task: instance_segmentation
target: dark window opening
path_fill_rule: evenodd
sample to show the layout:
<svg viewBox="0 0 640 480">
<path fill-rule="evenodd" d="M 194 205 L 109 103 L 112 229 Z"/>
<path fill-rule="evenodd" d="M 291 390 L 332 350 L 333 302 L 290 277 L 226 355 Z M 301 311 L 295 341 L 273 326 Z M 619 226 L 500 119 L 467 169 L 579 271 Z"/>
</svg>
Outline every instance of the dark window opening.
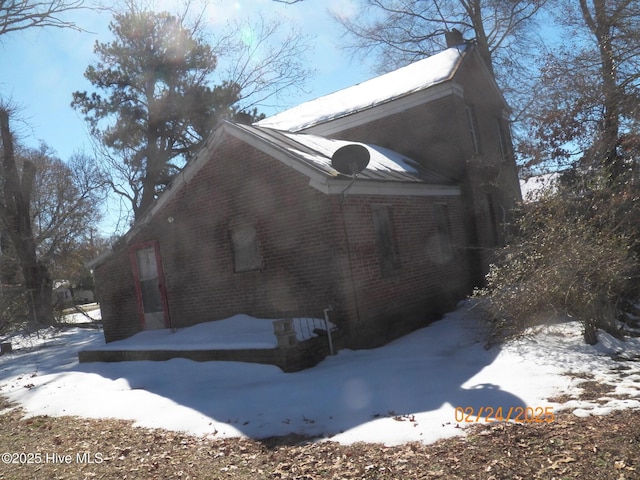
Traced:
<svg viewBox="0 0 640 480">
<path fill-rule="evenodd" d="M 490 224 L 492 245 L 499 245 L 499 234 L 498 223 L 494 203 L 492 194 L 487 194 L 486 197 L 488 208 Z"/>
<path fill-rule="evenodd" d="M 478 134 L 477 119 L 474 107 L 470 105 L 466 105 L 466 112 L 468 127 L 472 142 L 474 154 L 480 154 L 481 150 L 480 145 L 480 139 Z"/>
<path fill-rule="evenodd" d="M 444 256 L 450 256 L 452 252 L 452 242 L 451 225 L 448 208 L 447 204 L 434 204 L 434 212 L 438 237 L 441 253 Z"/>
<path fill-rule="evenodd" d="M 508 161 L 511 157 L 511 137 L 508 123 L 501 119 L 497 119 L 497 124 L 499 139 L 499 144 L 501 155 L 503 161 Z"/>
<path fill-rule="evenodd" d="M 400 267 L 400 263 L 395 246 L 393 234 L 393 229 L 390 215 L 389 206 L 383 205 L 372 206 L 372 213 L 375 236 L 382 276 L 387 276 Z"/>
</svg>

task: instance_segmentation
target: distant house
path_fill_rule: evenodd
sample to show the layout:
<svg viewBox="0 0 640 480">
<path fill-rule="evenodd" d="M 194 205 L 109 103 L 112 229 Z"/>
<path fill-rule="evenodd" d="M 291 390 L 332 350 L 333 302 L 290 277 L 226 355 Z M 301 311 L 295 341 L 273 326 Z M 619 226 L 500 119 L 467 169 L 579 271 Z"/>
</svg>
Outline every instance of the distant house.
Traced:
<svg viewBox="0 0 640 480">
<path fill-rule="evenodd" d="M 73 303 L 73 292 L 68 281 L 62 281 L 58 280 L 53 282 L 53 288 L 52 303 L 55 305 L 68 305 Z"/>
<path fill-rule="evenodd" d="M 451 307 L 481 281 L 487 266 L 486 251 L 504 241 L 502 225 L 520 193 L 508 124 L 509 107 L 472 44 L 461 44 L 396 71 L 301 105 L 249 126 L 223 121 L 199 153 L 146 214 L 112 250 L 93 261 L 97 298 L 101 302 L 105 337 L 108 342 L 129 336 L 144 329 L 182 327 L 244 313 L 261 318 L 320 317 L 331 306 L 331 320 L 339 326 L 352 347 L 374 346 L 425 324 Z M 370 163 L 355 176 L 339 172 L 332 158 L 352 154 L 357 165 L 364 148 Z"/>
</svg>

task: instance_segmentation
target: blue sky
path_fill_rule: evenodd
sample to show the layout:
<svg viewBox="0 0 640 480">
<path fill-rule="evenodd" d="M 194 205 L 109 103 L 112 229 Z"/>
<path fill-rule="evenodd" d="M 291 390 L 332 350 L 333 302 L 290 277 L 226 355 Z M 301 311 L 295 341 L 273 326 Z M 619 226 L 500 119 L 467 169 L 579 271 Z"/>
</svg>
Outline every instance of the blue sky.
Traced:
<svg viewBox="0 0 640 480">
<path fill-rule="evenodd" d="M 106 42 L 112 38 L 108 28 L 111 16 L 108 12 L 99 13 L 86 10 L 68 16 L 86 31 L 80 32 L 67 29 L 30 29 L 0 36 L 0 97 L 18 108 L 12 126 L 20 141 L 27 146 L 36 147 L 42 142 L 50 146 L 58 157 L 66 161 L 75 153 L 84 152 L 92 155 L 93 149 L 85 120 L 70 106 L 73 91 L 91 91 L 91 84 L 83 77 L 87 66 L 97 61 L 92 49 L 96 41 Z M 311 37 L 312 50 L 308 52 L 306 61 L 316 72 L 306 85 L 304 93 L 296 92 L 290 95 L 285 104 L 260 111 L 268 115 L 303 102 L 344 88 L 375 76 L 370 67 L 354 59 L 339 47 L 342 31 L 328 13 L 329 9 L 345 14 L 356 12 L 352 4 L 355 0 L 307 0 L 290 6 L 270 0 L 211 0 L 205 15 L 214 32 L 220 31 L 227 23 L 256 17 L 262 13 L 265 17 L 282 19 Z M 106 237 L 127 228 L 120 220 L 120 212 L 129 210 L 130 206 L 122 203 L 119 196 L 114 194 L 105 208 L 108 212 L 96 228 Z M 175 6 L 183 3 L 176 0 L 155 0 L 156 10 L 177 11 Z"/>
<path fill-rule="evenodd" d="M 70 106 L 73 91 L 92 89 L 83 74 L 87 66 L 95 61 L 93 46 L 96 41 L 108 41 L 111 37 L 107 27 L 110 20 L 110 14 L 84 11 L 73 15 L 73 19 L 83 28 L 93 33 L 56 29 L 30 29 L 0 37 L 0 96 L 17 106 L 20 119 L 14 126 L 21 140 L 28 145 L 35 146 L 44 140 L 64 161 L 77 151 L 92 151 L 85 121 Z M 292 5 L 286 5 L 269 0 L 241 0 L 236 2 L 214 1 L 207 12 L 207 17 L 214 28 L 219 28 L 228 21 L 237 20 L 258 15 L 262 12 L 265 16 L 283 18 L 313 38 L 314 51 L 309 51 L 308 62 L 317 71 L 306 87 L 307 93 L 291 95 L 287 104 L 264 112 L 269 114 L 365 80 L 374 76 L 369 67 L 351 58 L 349 53 L 342 51 L 339 46 L 341 31 L 327 13 L 330 8 L 347 12 L 351 10 L 349 0 L 308 0 Z M 171 10 L 176 1 L 160 0 L 158 9 Z"/>
</svg>

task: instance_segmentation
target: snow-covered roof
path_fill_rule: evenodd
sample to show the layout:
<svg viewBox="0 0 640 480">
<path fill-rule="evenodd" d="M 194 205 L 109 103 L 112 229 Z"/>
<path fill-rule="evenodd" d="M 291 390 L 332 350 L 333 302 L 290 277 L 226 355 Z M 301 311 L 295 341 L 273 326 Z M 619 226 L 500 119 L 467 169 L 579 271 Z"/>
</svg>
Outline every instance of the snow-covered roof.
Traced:
<svg viewBox="0 0 640 480">
<path fill-rule="evenodd" d="M 466 46 L 460 46 L 447 49 L 439 53 L 383 75 L 316 99 L 304 103 L 285 111 L 257 122 L 256 126 L 267 127 L 294 132 L 322 123 L 349 115 L 425 89 L 451 79 L 464 54 Z"/>
<path fill-rule="evenodd" d="M 367 167 L 358 175 L 359 181 L 396 182 L 423 184 L 451 185 L 455 183 L 448 178 L 426 169 L 417 162 L 395 151 L 372 144 L 327 138 L 311 134 L 299 133 L 291 133 L 263 127 L 233 124 L 234 129 L 247 133 L 263 144 L 267 144 L 278 149 L 299 163 L 329 178 L 346 178 L 332 167 L 332 156 L 340 148 L 347 145 L 357 144 L 365 147 L 371 156 Z M 259 144 L 253 144 L 259 148 Z"/>
<path fill-rule="evenodd" d="M 366 168 L 373 171 L 390 171 L 410 173 L 417 173 L 418 164 L 414 161 L 403 155 L 391 150 L 371 144 L 366 144 L 326 138 L 314 135 L 305 134 L 285 133 L 285 136 L 305 147 L 313 150 L 316 154 L 310 154 L 302 150 L 292 147 L 292 151 L 311 161 L 316 162 L 324 166 L 330 166 L 330 159 L 337 150 L 342 147 L 351 144 L 358 144 L 364 146 L 368 151 L 370 155 L 370 161 Z"/>
</svg>

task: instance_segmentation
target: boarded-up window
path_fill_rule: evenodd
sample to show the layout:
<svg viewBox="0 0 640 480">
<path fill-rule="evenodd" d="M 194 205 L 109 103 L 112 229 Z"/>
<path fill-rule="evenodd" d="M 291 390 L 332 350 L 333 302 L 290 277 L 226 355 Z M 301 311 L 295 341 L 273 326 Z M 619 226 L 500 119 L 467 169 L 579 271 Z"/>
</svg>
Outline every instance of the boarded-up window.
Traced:
<svg viewBox="0 0 640 480">
<path fill-rule="evenodd" d="M 434 204 L 434 212 L 438 238 L 441 252 L 443 256 L 449 257 L 452 252 L 452 244 L 451 225 L 447 204 Z"/>
<path fill-rule="evenodd" d="M 238 273 L 262 269 L 262 259 L 259 252 L 257 236 L 255 228 L 251 225 L 234 226 L 231 230 L 231 238 L 233 251 L 234 265 L 234 271 Z"/>
<path fill-rule="evenodd" d="M 383 276 L 387 276 L 392 272 L 400 267 L 399 259 L 396 251 L 393 232 L 393 228 L 390 215 L 390 209 L 388 205 L 373 205 L 372 210 L 373 222 L 376 242 L 382 274 Z"/>
</svg>

